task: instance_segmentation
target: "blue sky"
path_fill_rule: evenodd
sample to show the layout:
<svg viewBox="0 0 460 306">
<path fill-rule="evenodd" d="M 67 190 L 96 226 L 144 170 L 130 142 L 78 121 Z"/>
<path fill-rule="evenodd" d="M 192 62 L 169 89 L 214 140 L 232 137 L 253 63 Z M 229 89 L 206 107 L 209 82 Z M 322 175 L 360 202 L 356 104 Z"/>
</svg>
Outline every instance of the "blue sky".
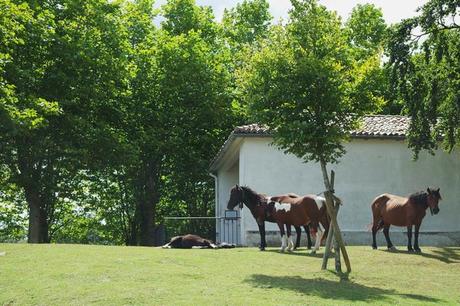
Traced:
<svg viewBox="0 0 460 306">
<path fill-rule="evenodd" d="M 369 3 L 375 4 L 378 7 L 382 8 L 385 20 L 389 24 L 398 22 L 402 19 L 414 16 L 417 8 L 427 2 L 426 0 L 353 0 L 319 0 L 319 2 L 327 7 L 331 10 L 335 10 L 343 19 L 347 19 L 353 7 L 358 4 Z M 225 8 L 230 8 L 235 6 L 241 0 L 195 0 L 198 5 L 212 6 L 217 19 L 221 18 Z M 267 0 L 270 4 L 270 9 L 275 21 L 279 20 L 280 18 L 287 19 L 287 13 L 291 6 L 289 0 Z M 167 0 L 157 0 L 155 6 L 159 6 L 165 3 Z"/>
</svg>

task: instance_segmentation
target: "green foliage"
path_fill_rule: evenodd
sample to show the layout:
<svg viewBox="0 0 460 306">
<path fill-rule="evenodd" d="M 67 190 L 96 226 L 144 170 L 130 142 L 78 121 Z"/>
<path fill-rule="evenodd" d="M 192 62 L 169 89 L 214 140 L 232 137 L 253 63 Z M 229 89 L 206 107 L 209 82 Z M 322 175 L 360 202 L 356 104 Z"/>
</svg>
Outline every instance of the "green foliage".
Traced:
<svg viewBox="0 0 460 306">
<path fill-rule="evenodd" d="M 222 22 L 224 30 L 224 35 L 228 38 L 231 43 L 242 44 L 252 44 L 262 38 L 267 37 L 270 24 L 272 17 L 269 12 L 269 3 L 265 0 L 258 0 L 248 1 L 246 0 L 241 3 L 238 3 L 236 7 L 229 10 L 225 9 Z"/>
<path fill-rule="evenodd" d="M 272 131 L 275 144 L 287 152 L 292 153 L 306 161 L 312 160 L 327 162 L 336 162 L 344 153 L 343 141 L 347 139 L 349 131 L 356 127 L 358 117 L 365 112 L 372 111 L 381 102 L 381 98 L 373 94 L 371 89 L 373 80 L 366 76 L 374 74 L 379 67 L 379 58 L 375 56 L 364 59 L 354 60 L 345 32 L 337 15 L 314 1 L 293 1 L 293 8 L 290 12 L 290 23 L 285 27 L 279 26 L 274 29 L 270 38 L 252 58 L 248 65 L 240 73 L 239 80 L 251 108 L 252 114 L 258 122 L 268 124 Z"/>
<path fill-rule="evenodd" d="M 235 117 L 232 121 L 236 124 L 240 124 L 247 123 L 249 119 L 248 112 L 248 107 L 243 96 L 244 94 L 237 85 L 236 76 L 236 71 L 244 66 L 253 53 L 259 49 L 263 40 L 269 36 L 272 17 L 269 11 L 269 4 L 264 0 L 255 0 L 253 1 L 244 1 L 233 8 L 224 10 L 222 24 L 223 44 L 227 47 L 227 67 L 231 74 L 231 83 L 230 88 L 232 103 L 232 111 Z"/>
<path fill-rule="evenodd" d="M 384 20 L 382 11 L 371 4 L 359 4 L 355 7 L 354 7 L 350 16 L 345 25 L 347 30 L 347 35 L 349 42 L 355 49 L 357 59 L 364 58 L 364 59 L 382 50 L 386 31 L 386 25 Z"/>
<path fill-rule="evenodd" d="M 25 200 L 19 188 L 13 184 L 7 184 L 7 170 L 0 166 L 0 183 L 2 187 L 0 191 L 0 242 L 15 242 L 24 240 L 27 236 L 27 211 L 24 207 Z"/>
<path fill-rule="evenodd" d="M 454 0 L 431 0 L 419 9 L 419 16 L 404 20 L 392 28 L 388 44 L 389 62 L 391 69 L 391 90 L 397 93 L 396 99 L 404 101 L 406 110 L 412 119 L 408 139 L 416 158 L 421 150 L 427 150 L 433 154 L 438 145 L 438 140 L 443 136 L 443 146 L 450 152 L 460 140 L 460 106 L 459 102 L 460 84 L 460 27 L 458 19 L 459 2 Z"/>
</svg>

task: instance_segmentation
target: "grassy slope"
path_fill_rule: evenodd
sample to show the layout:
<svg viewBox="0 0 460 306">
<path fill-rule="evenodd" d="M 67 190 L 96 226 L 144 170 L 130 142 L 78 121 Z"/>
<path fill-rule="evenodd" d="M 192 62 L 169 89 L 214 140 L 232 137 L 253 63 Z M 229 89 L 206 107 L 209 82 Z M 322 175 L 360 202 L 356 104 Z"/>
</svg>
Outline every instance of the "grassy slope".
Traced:
<svg viewBox="0 0 460 306">
<path fill-rule="evenodd" d="M 51 304 L 55 305 L 70 304 L 132 304 L 245 305 L 268 304 L 307 305 L 372 303 L 385 305 L 398 303 L 405 304 L 460 304 L 460 248 L 425 248 L 422 255 L 409 254 L 405 252 L 391 253 L 384 251 L 374 251 L 367 247 L 349 247 L 353 270 L 348 280 L 342 280 L 330 271 L 320 271 L 321 261 L 320 255 L 309 257 L 304 249 L 292 254 L 280 254 L 273 249 L 262 253 L 254 248 L 211 250 L 165 250 L 156 248 L 67 245 L 50 245 L 0 244 L 0 253 L 6 250 L 6 255 L 0 257 L 0 304 Z"/>
</svg>

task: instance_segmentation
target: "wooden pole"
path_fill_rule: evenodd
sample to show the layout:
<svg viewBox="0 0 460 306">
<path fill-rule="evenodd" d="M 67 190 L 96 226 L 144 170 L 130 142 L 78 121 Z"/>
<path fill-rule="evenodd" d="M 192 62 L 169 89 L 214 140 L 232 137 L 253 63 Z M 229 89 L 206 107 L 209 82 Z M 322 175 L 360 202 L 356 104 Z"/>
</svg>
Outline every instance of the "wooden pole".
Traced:
<svg viewBox="0 0 460 306">
<path fill-rule="evenodd" d="M 324 184 L 326 188 L 325 196 L 326 200 L 326 207 L 331 220 L 331 224 L 334 229 L 333 233 L 339 247 L 343 255 L 344 260 L 347 267 L 347 272 L 351 272 L 351 266 L 346 248 L 345 247 L 334 211 L 334 205 L 333 207 L 334 200 L 331 186 L 329 180 L 325 161 L 321 159 L 320 165 L 321 163 L 321 168 L 323 176 Z"/>
<path fill-rule="evenodd" d="M 333 233 L 334 230 L 332 224 L 330 224 L 329 229 L 328 235 L 326 239 L 325 249 L 323 257 L 322 265 L 322 269 L 324 270 L 327 269 L 327 265 L 328 259 L 330 255 L 331 251 L 331 247 L 332 239 L 334 234 Z"/>
<path fill-rule="evenodd" d="M 329 226 L 329 230 L 328 235 L 326 239 L 324 255 L 323 254 L 322 268 L 323 270 L 327 269 L 327 265 L 329 257 L 331 252 L 331 248 L 334 228 L 333 227 L 331 223 Z M 331 171 L 331 187 L 334 188 L 335 176 L 335 172 L 333 171 Z"/>
</svg>

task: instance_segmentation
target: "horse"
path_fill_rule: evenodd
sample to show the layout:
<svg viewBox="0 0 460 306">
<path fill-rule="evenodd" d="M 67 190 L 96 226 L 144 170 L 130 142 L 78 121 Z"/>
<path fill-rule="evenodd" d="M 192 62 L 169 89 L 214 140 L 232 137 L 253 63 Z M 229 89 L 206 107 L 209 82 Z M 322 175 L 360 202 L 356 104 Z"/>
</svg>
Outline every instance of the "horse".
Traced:
<svg viewBox="0 0 460 306">
<path fill-rule="evenodd" d="M 304 195 L 306 196 L 296 198 L 281 196 L 272 197 L 268 198 L 266 215 L 274 218 L 280 230 L 282 244 L 280 251 L 283 253 L 287 246 L 288 251 L 292 250 L 292 241 L 290 229 L 291 225 L 297 226 L 309 224 L 313 236 L 316 235 L 315 245 L 311 253 L 315 254 L 318 249 L 323 238 L 327 236 L 330 222 L 327 213 L 325 203 L 325 199 L 316 195 Z M 284 230 L 284 225 L 286 225 L 287 237 L 286 236 Z M 324 233 L 320 227 L 320 223 L 324 228 Z"/>
<path fill-rule="evenodd" d="M 260 241 L 259 250 L 264 251 L 266 246 L 265 227 L 265 221 L 276 223 L 276 221 L 271 217 L 265 215 L 264 211 L 257 210 L 267 203 L 267 199 L 266 195 L 257 193 L 248 187 L 236 185 L 231 189 L 230 198 L 228 202 L 227 209 L 234 209 L 238 204 L 242 210 L 244 203 L 249 208 L 259 227 Z M 300 246 L 301 232 L 300 226 L 294 226 L 297 234 L 296 243 L 294 249 Z M 307 236 L 307 248 L 311 249 L 312 244 L 308 225 L 304 226 Z M 299 196 L 290 192 L 287 196 L 295 198 Z"/>
<path fill-rule="evenodd" d="M 199 236 L 191 234 L 187 234 L 187 235 L 178 236 L 171 238 L 170 242 L 162 246 L 164 248 L 193 248 L 191 247 L 214 248 L 212 249 L 218 248 L 211 240 L 205 239 Z"/>
<path fill-rule="evenodd" d="M 235 185 L 230 192 L 230 198 L 227 205 L 227 209 L 232 209 L 239 204 L 240 208 L 243 208 L 243 204 L 247 206 L 256 220 L 259 228 L 260 240 L 260 250 L 264 250 L 267 244 L 265 238 L 265 221 L 276 223 L 278 222 L 271 216 L 265 214 L 267 206 L 266 207 L 268 197 L 262 194 L 259 194 L 248 187 Z M 311 249 L 311 239 L 308 224 L 304 224 L 303 226 L 307 234 L 308 244 L 308 248 Z M 294 249 L 300 245 L 300 239 L 301 231 L 300 226 L 294 225 L 297 233 L 297 240 Z M 293 194 L 282 195 L 288 198 L 298 198 L 298 195 Z M 291 230 L 289 225 L 288 231 Z"/>
<path fill-rule="evenodd" d="M 432 215 L 438 214 L 440 210 L 438 205 L 440 200 L 442 200 L 440 193 L 440 188 L 437 189 L 428 187 L 426 191 L 420 191 L 412 194 L 407 197 L 402 197 L 390 194 L 384 194 L 380 195 L 373 200 L 371 207 L 373 216 L 372 231 L 372 245 L 373 249 L 377 249 L 376 238 L 376 233 L 383 228 L 383 232 L 387 243 L 388 250 L 392 251 L 396 250 L 389 237 L 389 231 L 390 225 L 401 226 L 406 226 L 408 241 L 407 248 L 409 252 L 421 252 L 418 242 L 419 231 L 422 221 L 426 214 L 426 210 L 429 206 Z M 415 226 L 415 235 L 414 248 L 412 248 L 412 226 Z"/>
</svg>

